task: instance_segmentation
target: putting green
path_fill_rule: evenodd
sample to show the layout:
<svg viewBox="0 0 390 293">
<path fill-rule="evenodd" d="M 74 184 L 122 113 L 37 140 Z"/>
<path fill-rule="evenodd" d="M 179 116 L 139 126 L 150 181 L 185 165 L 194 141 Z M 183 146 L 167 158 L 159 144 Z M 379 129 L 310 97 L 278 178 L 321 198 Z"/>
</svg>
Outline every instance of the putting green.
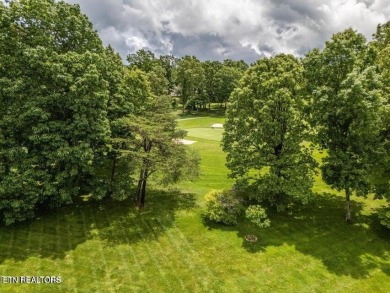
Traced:
<svg viewBox="0 0 390 293">
<path fill-rule="evenodd" d="M 216 141 L 221 141 L 222 137 L 223 129 L 202 128 L 201 128 L 189 128 L 191 129 L 186 129 L 188 132 L 187 136 L 192 137 L 202 138 L 204 139 Z"/>
</svg>

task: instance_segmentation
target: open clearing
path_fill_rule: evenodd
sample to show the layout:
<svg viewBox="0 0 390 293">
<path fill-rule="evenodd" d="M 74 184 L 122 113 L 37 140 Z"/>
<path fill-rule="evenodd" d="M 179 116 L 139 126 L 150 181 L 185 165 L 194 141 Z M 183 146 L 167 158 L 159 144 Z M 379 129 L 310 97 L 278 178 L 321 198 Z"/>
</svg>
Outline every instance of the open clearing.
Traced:
<svg viewBox="0 0 390 293">
<path fill-rule="evenodd" d="M 389 231 L 380 226 L 372 212 L 384 202 L 367 199 L 353 199 L 354 224 L 348 225 L 344 222 L 343 198 L 328 188 L 318 177 L 316 181 L 315 190 L 325 194 L 293 214 L 280 214 L 270 215 L 272 225 L 266 229 L 259 229 L 244 221 L 234 228 L 204 222 L 201 215 L 204 194 L 211 189 L 230 187 L 233 181 L 227 178 L 228 171 L 225 166 L 225 156 L 220 147 L 221 129 L 210 129 L 211 123 L 222 123 L 223 119 L 208 117 L 178 122 L 188 131 L 187 139 L 198 141 L 190 147 L 198 150 L 202 158 L 201 169 L 202 175 L 196 182 L 182 183 L 171 189 L 163 191 L 156 189 L 148 191 L 146 208 L 140 212 L 128 201 L 122 202 L 94 203 L 81 201 L 74 207 L 65 207 L 56 212 L 43 215 L 38 220 L 0 228 L 0 275 L 5 276 L 61 276 L 62 284 L 0 284 L 0 292 L 265 292 L 390 292 L 390 240 Z M 245 242 L 245 235 L 255 235 L 259 240 L 255 243 Z"/>
</svg>

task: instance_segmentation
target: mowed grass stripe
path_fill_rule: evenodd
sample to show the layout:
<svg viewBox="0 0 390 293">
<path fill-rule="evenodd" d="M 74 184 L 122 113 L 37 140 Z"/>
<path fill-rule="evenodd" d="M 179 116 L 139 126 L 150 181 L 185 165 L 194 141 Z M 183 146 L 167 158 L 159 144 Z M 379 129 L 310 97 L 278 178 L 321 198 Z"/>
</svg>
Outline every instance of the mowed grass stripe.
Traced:
<svg viewBox="0 0 390 293">
<path fill-rule="evenodd" d="M 180 232 L 178 228 L 173 227 L 173 228 L 166 229 L 166 233 L 165 233 L 173 247 L 174 247 L 176 252 L 180 254 L 182 261 L 186 264 L 195 280 L 197 284 L 201 284 L 204 290 L 209 290 L 209 281 L 204 277 L 206 276 L 209 278 L 213 279 L 213 277 L 209 270 L 205 269 L 205 266 L 199 263 L 199 258 L 195 251 L 190 249 L 191 247 L 186 246 L 182 238 L 178 235 Z M 157 221 L 160 225 L 162 224 Z"/>
<path fill-rule="evenodd" d="M 73 235 L 71 227 L 70 222 L 67 222 L 66 229 L 68 235 L 67 239 L 68 247 L 68 252 L 65 256 L 65 265 L 70 268 L 71 276 L 74 276 L 70 278 L 67 278 L 64 282 L 66 285 L 68 290 L 73 290 L 71 291 L 77 292 L 77 286 L 78 288 L 77 279 L 77 271 L 75 267 L 73 254 L 72 251 L 71 253 L 72 249 L 71 239 Z"/>
<path fill-rule="evenodd" d="M 186 288 L 185 290 L 190 292 L 199 291 L 200 289 L 197 285 L 199 284 L 197 279 L 194 275 L 194 273 L 183 258 L 181 254 L 178 254 L 177 246 L 172 245 L 172 241 L 169 237 L 165 230 L 164 236 L 159 238 L 158 240 L 148 241 L 151 245 L 156 247 L 160 253 L 155 257 L 165 258 L 164 254 L 168 255 L 166 258 L 170 258 L 170 262 L 174 263 L 172 271 L 169 267 L 165 268 L 167 275 L 171 276 L 175 279 L 179 279 L 180 287 Z M 178 288 L 172 292 L 177 292 Z"/>
<path fill-rule="evenodd" d="M 63 230 L 63 223 L 60 223 L 59 215 L 58 212 L 55 216 L 55 226 L 56 234 L 55 232 L 56 238 L 55 236 L 56 242 L 56 251 L 60 251 L 64 246 L 65 245 L 63 237 L 60 237 L 60 235 L 64 235 Z M 62 270 L 62 266 L 60 261 L 55 261 L 53 264 L 53 272 L 48 272 L 49 277 L 52 273 L 53 275 L 54 276 L 62 276 L 63 271 Z M 58 290 L 58 292 L 64 292 L 65 287 L 63 282 L 59 283 L 61 284 L 56 285 L 56 290 Z"/>
<path fill-rule="evenodd" d="M 90 260 L 93 259 L 94 261 L 93 252 L 94 251 L 89 252 L 93 255 L 83 255 L 83 258 L 78 261 L 84 260 L 81 264 L 87 272 L 91 270 L 91 275 L 84 273 L 83 279 L 85 284 L 88 279 L 92 279 L 91 280 L 90 284 L 92 284 L 92 286 L 91 290 L 95 290 L 97 293 L 99 289 L 98 275 L 97 270 L 95 264 L 91 265 Z M 87 218 L 87 216 L 84 211 L 80 213 L 80 214 L 82 221 L 82 226 L 84 235 L 89 235 L 86 218 Z M 87 209 L 88 212 L 90 212 L 90 209 Z"/>
<path fill-rule="evenodd" d="M 173 223 L 173 227 L 168 229 L 179 237 L 176 238 L 180 238 L 181 242 L 183 245 L 183 247 L 187 247 L 187 249 L 190 253 L 190 254 L 194 259 L 201 260 L 202 258 L 193 245 L 189 242 L 187 238 L 184 234 L 181 229 L 174 224 Z M 201 265 L 201 269 L 205 274 L 207 276 L 211 279 L 215 279 L 215 276 L 207 264 L 203 263 Z M 156 218 L 156 221 L 158 224 L 164 226 L 159 222 Z"/>
<path fill-rule="evenodd" d="M 146 254 L 147 258 L 154 266 L 157 270 L 163 281 L 165 283 L 167 292 L 175 292 L 171 290 L 173 289 L 171 286 L 171 282 L 167 279 L 165 270 L 162 267 L 162 265 L 158 259 L 160 255 L 158 250 L 154 253 L 150 246 L 148 241 L 147 240 L 142 243 L 143 244 L 141 248 L 142 252 Z M 131 223 L 133 225 L 140 225 L 140 223 L 136 223 L 132 218 Z M 139 234 L 139 232 L 136 233 L 139 235 L 140 239 L 142 239 L 142 234 Z M 143 228 L 145 228 L 149 229 L 148 228 L 145 224 Z M 137 250 L 139 254 L 139 250 L 137 249 Z M 142 220 L 141 223 L 143 224 Z"/>
<path fill-rule="evenodd" d="M 136 273 L 143 271 L 143 269 L 140 263 L 128 237 L 126 233 L 124 233 L 124 236 L 127 241 L 127 244 L 121 244 L 115 248 L 114 253 L 120 254 L 120 261 L 125 269 L 122 279 L 121 285 L 125 285 L 124 282 L 130 274 L 132 281 L 131 279 L 132 284 L 131 285 L 133 290 L 137 289 L 144 292 L 152 292 L 135 278 Z M 111 224 L 117 219 L 112 219 L 108 214 L 106 209 L 104 209 L 104 214 L 106 219 L 108 223 L 108 227 L 111 227 Z M 126 227 L 124 226 L 124 222 L 121 222 L 122 230 L 125 231 Z M 125 250 L 129 251 L 131 253 L 125 254 Z M 129 260 L 129 255 L 132 257 L 132 261 Z M 133 265 L 134 266 L 129 266 L 130 261 Z"/>
<path fill-rule="evenodd" d="M 146 269 L 145 265 L 141 263 L 138 257 L 137 256 L 138 254 L 135 249 L 134 245 L 130 244 L 130 240 L 126 234 L 125 237 L 127 240 L 129 244 L 125 246 L 129 249 L 130 253 L 131 254 L 135 265 L 138 269 L 138 273 L 144 272 Z M 142 290 L 148 292 L 152 292 L 150 288 L 143 282 L 138 281 L 134 277 L 134 282 L 136 282 Z M 132 275 L 136 276 L 136 272 L 129 268 L 129 272 L 131 276 Z M 128 258 L 125 254 L 121 253 L 122 258 L 123 256 L 123 261 L 127 260 Z M 124 231 L 125 231 L 126 228 L 122 222 Z"/>
<path fill-rule="evenodd" d="M 99 268 L 100 267 L 102 271 L 101 276 L 100 282 L 102 282 L 109 285 L 112 284 L 112 280 L 110 278 L 107 274 L 108 268 L 107 262 L 107 258 L 105 254 L 105 250 L 103 248 L 102 241 L 97 241 L 96 245 L 99 257 L 98 257 L 100 264 Z M 91 216 L 92 222 L 95 226 L 99 226 L 99 223 L 95 215 L 94 211 L 91 211 Z M 107 219 L 103 217 L 99 217 L 99 221 L 103 219 L 107 220 Z"/>
<path fill-rule="evenodd" d="M 177 271 L 178 265 L 176 261 L 174 264 L 174 258 L 170 256 L 174 253 L 170 253 L 167 258 L 163 252 L 166 252 L 167 248 L 166 246 L 163 247 L 160 243 L 159 238 L 157 234 L 152 226 L 149 222 L 148 220 L 143 220 L 142 218 L 142 222 L 147 225 L 150 230 L 153 234 L 156 240 L 152 242 L 156 248 L 157 250 L 161 252 L 159 256 L 162 258 L 162 263 L 169 267 L 165 269 L 169 272 L 169 275 L 172 275 L 174 279 L 178 280 L 177 281 L 180 285 L 181 292 L 189 292 L 181 277 L 180 278 L 181 273 Z M 164 226 L 160 225 L 164 230 L 165 231 L 167 230 Z M 155 219 L 155 222 L 159 224 L 159 220 Z"/>
</svg>

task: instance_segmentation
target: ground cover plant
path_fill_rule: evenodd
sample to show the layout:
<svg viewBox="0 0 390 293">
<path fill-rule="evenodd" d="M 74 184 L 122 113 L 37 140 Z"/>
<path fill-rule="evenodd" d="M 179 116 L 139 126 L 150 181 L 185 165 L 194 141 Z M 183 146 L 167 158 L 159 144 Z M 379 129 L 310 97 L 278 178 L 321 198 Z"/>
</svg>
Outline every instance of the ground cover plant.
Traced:
<svg viewBox="0 0 390 293">
<path fill-rule="evenodd" d="M 211 189 L 230 188 L 233 182 L 227 178 L 228 171 L 224 165 L 225 155 L 221 150 L 219 141 L 193 136 L 186 138 L 196 141 L 191 147 L 198 150 L 202 158 L 200 178 L 196 182 L 182 183 L 170 190 L 163 191 L 155 185 L 144 210 L 137 210 L 131 201 L 119 202 L 112 201 L 97 203 L 84 198 L 72 206 L 41 214 L 37 220 L 0 228 L 0 272 L 1 276 L 16 275 L 59 275 L 62 279 L 62 284 L 0 284 L 2 292 L 76 292 L 240 292 L 247 291 L 302 292 L 388 292 L 390 288 L 390 239 L 388 231 L 379 222 L 373 211 L 385 202 L 359 198 L 353 199 L 353 224 L 347 224 L 343 221 L 342 196 L 325 185 L 317 175 L 313 190 L 320 194 L 311 205 L 302 206 L 292 213 L 276 213 L 267 215 L 272 219 L 270 228 L 260 228 L 245 219 L 233 227 L 210 223 L 203 220 L 204 194 Z M 221 118 L 206 118 L 179 121 L 183 129 L 202 128 L 211 135 L 216 129 L 206 128 L 204 124 L 221 122 Z M 257 243 L 244 240 L 246 235 L 256 235 Z M 316 151 L 317 158 L 323 155 Z"/>
</svg>

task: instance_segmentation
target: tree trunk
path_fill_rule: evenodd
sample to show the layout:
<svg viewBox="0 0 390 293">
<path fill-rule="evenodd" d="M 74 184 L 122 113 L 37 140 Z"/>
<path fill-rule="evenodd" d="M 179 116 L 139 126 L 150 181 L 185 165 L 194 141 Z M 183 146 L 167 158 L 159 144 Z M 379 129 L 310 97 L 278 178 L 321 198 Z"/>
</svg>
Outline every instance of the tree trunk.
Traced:
<svg viewBox="0 0 390 293">
<path fill-rule="evenodd" d="M 346 219 L 345 217 L 346 222 L 350 222 L 351 220 L 351 211 L 350 194 L 350 189 L 348 188 L 345 189 L 346 206 Z"/>
<path fill-rule="evenodd" d="M 139 177 L 137 189 L 135 199 L 133 199 L 137 202 L 139 202 L 141 193 L 141 189 L 143 178 L 144 177 L 143 174 L 144 170 L 142 169 L 141 169 Z"/>
<path fill-rule="evenodd" d="M 146 190 L 147 178 L 148 177 L 147 173 L 147 169 L 145 169 L 144 174 L 144 178 L 143 176 L 141 191 L 140 202 L 140 206 L 142 209 L 145 205 Z"/>
<path fill-rule="evenodd" d="M 111 174 L 110 183 L 109 195 L 112 196 L 113 192 L 114 179 L 115 175 L 116 167 L 116 157 L 113 158 Z"/>
</svg>

